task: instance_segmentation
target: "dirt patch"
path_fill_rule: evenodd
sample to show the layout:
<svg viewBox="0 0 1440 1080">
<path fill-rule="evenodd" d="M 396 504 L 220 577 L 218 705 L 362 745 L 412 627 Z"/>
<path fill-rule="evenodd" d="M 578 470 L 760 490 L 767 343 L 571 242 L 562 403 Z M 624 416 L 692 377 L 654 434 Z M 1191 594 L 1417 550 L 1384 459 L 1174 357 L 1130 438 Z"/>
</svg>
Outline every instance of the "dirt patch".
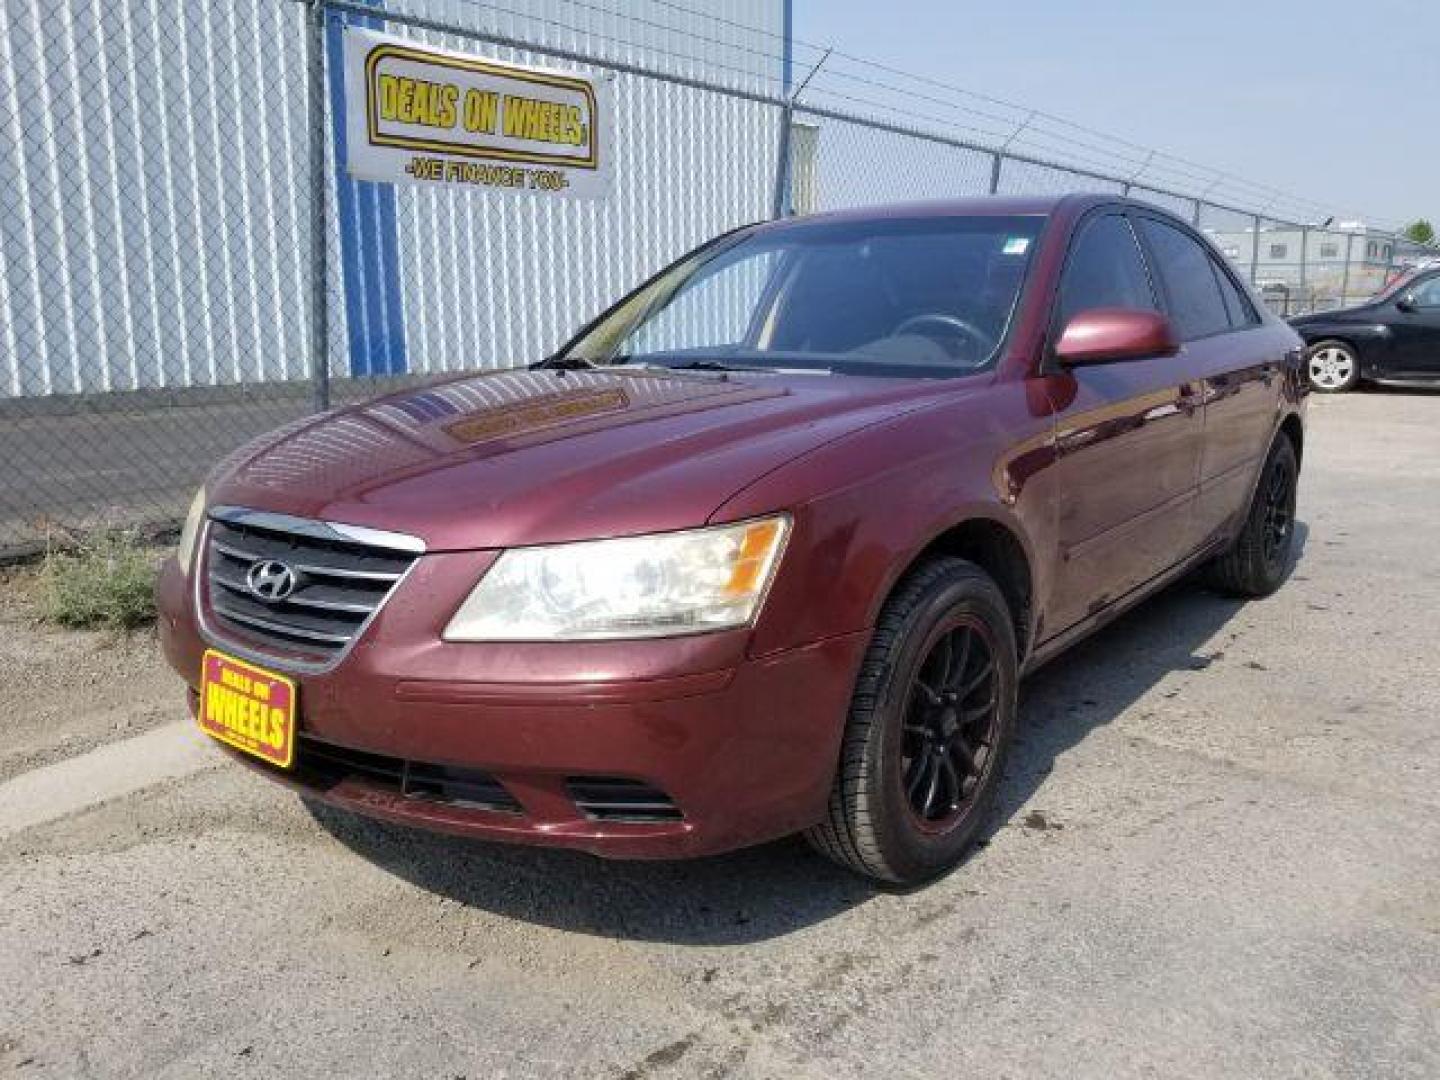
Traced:
<svg viewBox="0 0 1440 1080">
<path fill-rule="evenodd" d="M 133 735 L 183 716 L 183 695 L 178 681 L 162 660 L 153 628 L 123 636 L 52 628 L 39 621 L 38 572 L 34 565 L 0 569 L 0 781 L 45 764 L 80 754 L 108 741 Z"/>
</svg>

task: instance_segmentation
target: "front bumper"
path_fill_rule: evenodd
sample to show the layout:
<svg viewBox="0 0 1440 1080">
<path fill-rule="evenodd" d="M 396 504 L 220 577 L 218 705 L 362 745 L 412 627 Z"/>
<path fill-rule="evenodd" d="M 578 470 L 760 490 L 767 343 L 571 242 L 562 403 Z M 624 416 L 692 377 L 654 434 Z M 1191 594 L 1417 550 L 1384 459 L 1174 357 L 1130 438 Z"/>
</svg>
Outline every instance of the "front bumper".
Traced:
<svg viewBox="0 0 1440 1080">
<path fill-rule="evenodd" d="M 357 646 L 331 671 L 298 674 L 301 746 L 348 748 L 421 769 L 456 767 L 489 775 L 514 803 L 504 811 L 413 793 L 358 770 L 351 774 L 287 772 L 244 758 L 265 774 L 338 806 L 377 818 L 485 839 L 575 848 L 614 858 L 678 858 L 716 853 L 792 833 L 821 820 L 828 799 L 853 682 L 869 633 L 848 634 L 763 658 L 747 656 L 748 630 L 655 641 L 509 645 L 441 642 L 438 624 L 474 581 L 473 569 L 460 573 L 463 556 L 426 555 L 404 590 L 372 623 Z M 233 642 L 207 641 L 195 618 L 193 592 L 173 559 L 163 570 L 158 594 L 161 644 L 168 661 L 195 691 L 205 647 L 233 648 Z M 625 778 L 665 794 L 679 811 L 669 820 L 621 821 L 598 818 L 576 802 L 574 780 Z M 410 604 L 407 597 L 426 597 L 425 611 Z"/>
</svg>

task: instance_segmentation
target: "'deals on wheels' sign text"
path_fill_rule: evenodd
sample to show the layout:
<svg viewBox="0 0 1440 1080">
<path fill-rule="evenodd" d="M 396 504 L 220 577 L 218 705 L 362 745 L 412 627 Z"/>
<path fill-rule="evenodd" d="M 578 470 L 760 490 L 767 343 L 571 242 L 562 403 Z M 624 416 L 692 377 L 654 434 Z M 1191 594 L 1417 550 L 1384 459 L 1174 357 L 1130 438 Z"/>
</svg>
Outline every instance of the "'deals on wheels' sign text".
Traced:
<svg viewBox="0 0 1440 1080">
<path fill-rule="evenodd" d="M 418 47 L 405 40 L 356 29 L 346 29 L 345 46 L 348 171 L 355 178 L 555 195 L 602 196 L 608 188 L 609 146 L 603 138 L 610 118 L 605 85 L 573 73 L 518 66 L 453 52 Z"/>
</svg>

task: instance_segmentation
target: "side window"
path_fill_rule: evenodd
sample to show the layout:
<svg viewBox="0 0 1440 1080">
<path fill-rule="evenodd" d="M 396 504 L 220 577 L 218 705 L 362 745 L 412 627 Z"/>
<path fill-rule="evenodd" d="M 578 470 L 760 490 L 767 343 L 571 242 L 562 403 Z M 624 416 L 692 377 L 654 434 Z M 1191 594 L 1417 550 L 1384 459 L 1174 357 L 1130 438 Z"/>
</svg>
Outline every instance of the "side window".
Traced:
<svg viewBox="0 0 1440 1080">
<path fill-rule="evenodd" d="M 1134 235 L 1126 219 L 1117 214 L 1107 214 L 1085 223 L 1069 254 L 1060 286 L 1058 305 L 1058 325 L 1063 328 L 1076 313 L 1093 308 L 1128 308 L 1154 311 L 1158 309 L 1143 259 Z"/>
<path fill-rule="evenodd" d="M 1138 224 L 1154 254 L 1158 272 L 1169 302 L 1170 316 L 1182 341 L 1194 340 L 1229 330 L 1232 323 L 1210 257 L 1201 244 L 1180 230 L 1151 218 L 1140 218 Z"/>
<path fill-rule="evenodd" d="M 1212 259 L 1212 265 L 1221 290 L 1231 327 L 1235 329 L 1241 329 L 1256 325 L 1259 321 L 1252 304 L 1247 300 L 1226 271 Z"/>
<path fill-rule="evenodd" d="M 1417 307 L 1428 308 L 1440 308 L 1440 276 L 1434 276 L 1414 287 L 1411 291 Z"/>
</svg>

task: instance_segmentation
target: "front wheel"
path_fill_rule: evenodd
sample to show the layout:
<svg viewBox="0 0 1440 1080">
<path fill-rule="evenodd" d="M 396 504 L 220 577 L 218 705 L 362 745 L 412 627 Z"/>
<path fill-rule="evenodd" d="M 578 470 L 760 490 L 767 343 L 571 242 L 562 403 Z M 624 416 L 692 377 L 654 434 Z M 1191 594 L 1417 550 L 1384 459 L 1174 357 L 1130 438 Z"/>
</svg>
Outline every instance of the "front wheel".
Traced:
<svg viewBox="0 0 1440 1080">
<path fill-rule="evenodd" d="M 1319 393 L 1339 393 L 1351 390 L 1358 384 L 1360 377 L 1360 364 L 1355 349 L 1345 341 L 1328 340 L 1317 343 L 1308 351 L 1307 372 L 1311 387 Z"/>
<path fill-rule="evenodd" d="M 1294 444 L 1282 433 L 1276 439 L 1268 455 L 1240 532 L 1230 548 L 1209 566 L 1210 582 L 1222 591 L 1238 596 L 1257 598 L 1271 595 L 1283 581 L 1288 567 L 1293 541 L 1299 466 Z"/>
<path fill-rule="evenodd" d="M 841 865 L 874 879 L 905 884 L 925 881 L 957 865 L 975 838 L 994 799 L 1015 720 L 1017 673 L 1016 635 L 1005 599 L 992 579 L 973 563 L 949 557 L 930 559 L 909 574 L 886 603 L 858 679 L 825 820 L 805 834 L 814 847 Z"/>
</svg>

